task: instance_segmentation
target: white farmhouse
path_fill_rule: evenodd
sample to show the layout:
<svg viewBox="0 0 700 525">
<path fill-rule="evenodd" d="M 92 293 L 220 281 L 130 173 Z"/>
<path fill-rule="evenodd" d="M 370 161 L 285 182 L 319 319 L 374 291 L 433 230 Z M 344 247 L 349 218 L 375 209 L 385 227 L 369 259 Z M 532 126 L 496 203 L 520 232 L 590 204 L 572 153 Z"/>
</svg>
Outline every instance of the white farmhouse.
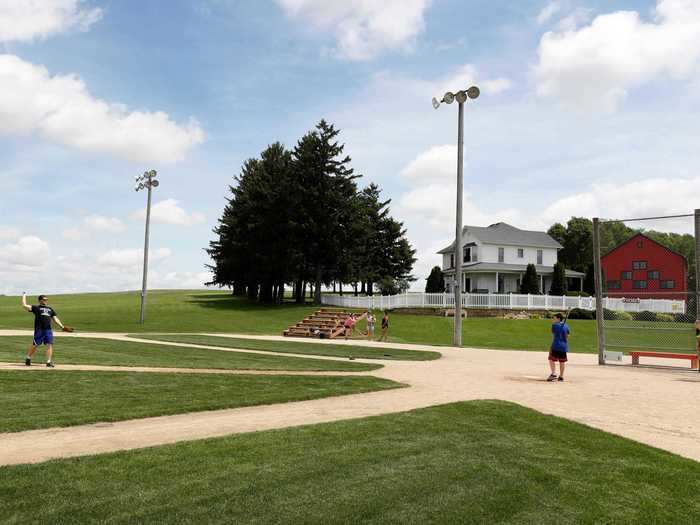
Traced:
<svg viewBox="0 0 700 525">
<path fill-rule="evenodd" d="M 540 290 L 543 294 L 548 292 L 552 282 L 553 268 L 557 261 L 557 251 L 563 248 L 560 244 L 545 232 L 521 230 L 505 223 L 497 223 L 486 227 L 465 226 L 463 230 L 462 267 L 462 291 L 474 293 L 519 293 L 521 280 L 528 264 L 534 264 L 540 279 Z M 453 293 L 455 268 L 454 253 L 455 242 L 437 253 L 443 256 L 442 267 L 448 293 Z M 577 286 L 582 288 L 584 274 L 576 271 L 566 270 L 566 278 L 578 280 Z"/>
</svg>

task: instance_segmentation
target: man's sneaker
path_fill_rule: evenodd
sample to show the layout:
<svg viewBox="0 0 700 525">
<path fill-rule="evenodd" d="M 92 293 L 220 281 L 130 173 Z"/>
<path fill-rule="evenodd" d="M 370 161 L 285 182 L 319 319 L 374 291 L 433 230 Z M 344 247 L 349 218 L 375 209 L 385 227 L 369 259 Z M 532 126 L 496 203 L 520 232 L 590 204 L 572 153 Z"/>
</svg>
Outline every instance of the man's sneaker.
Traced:
<svg viewBox="0 0 700 525">
<path fill-rule="evenodd" d="M 46 365 L 46 367 L 53 368 L 56 366 L 51 362 L 47 362 Z"/>
<path fill-rule="evenodd" d="M 558 379 L 558 381 L 564 381 L 564 380 L 563 376 L 559 376 Z"/>
<path fill-rule="evenodd" d="M 31 366 L 31 359 L 29 358 L 25 358 L 25 365 L 27 366 Z"/>
<path fill-rule="evenodd" d="M 547 381 L 552 382 L 557 380 L 557 375 L 555 374 L 550 374 L 550 375 L 547 379 Z"/>
</svg>

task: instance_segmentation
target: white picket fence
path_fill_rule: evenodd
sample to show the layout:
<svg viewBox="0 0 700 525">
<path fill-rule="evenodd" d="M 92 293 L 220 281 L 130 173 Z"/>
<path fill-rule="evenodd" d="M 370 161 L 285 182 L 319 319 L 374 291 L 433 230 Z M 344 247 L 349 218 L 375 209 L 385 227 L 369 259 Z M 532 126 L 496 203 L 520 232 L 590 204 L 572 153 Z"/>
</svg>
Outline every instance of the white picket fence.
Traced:
<svg viewBox="0 0 700 525">
<path fill-rule="evenodd" d="M 547 295 L 499 294 L 480 294 L 468 293 L 462 295 L 462 308 L 497 309 L 530 310 L 549 310 L 578 308 L 588 310 L 595 310 L 595 298 L 589 297 L 552 296 Z M 322 294 L 322 304 L 339 307 L 375 309 L 421 308 L 454 308 L 455 302 L 453 294 L 427 293 L 407 293 L 393 296 L 363 296 Z M 612 310 L 631 312 L 647 311 L 659 313 L 685 313 L 686 307 L 685 301 L 664 299 L 646 299 L 604 298 L 604 308 Z"/>
</svg>

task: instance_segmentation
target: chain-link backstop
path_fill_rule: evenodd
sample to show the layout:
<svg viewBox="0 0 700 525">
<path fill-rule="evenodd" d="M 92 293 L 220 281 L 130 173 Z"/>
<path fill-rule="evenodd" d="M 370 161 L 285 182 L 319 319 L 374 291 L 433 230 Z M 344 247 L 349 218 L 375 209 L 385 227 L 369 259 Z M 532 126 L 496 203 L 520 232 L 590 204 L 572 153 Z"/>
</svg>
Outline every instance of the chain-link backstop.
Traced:
<svg viewBox="0 0 700 525">
<path fill-rule="evenodd" d="M 700 270 L 698 263 L 700 236 L 700 209 L 691 214 L 616 220 L 593 219 L 593 249 L 599 364 L 618 363 L 692 367 L 697 369 L 700 352 L 696 338 L 696 320 L 700 319 L 698 285 Z"/>
</svg>

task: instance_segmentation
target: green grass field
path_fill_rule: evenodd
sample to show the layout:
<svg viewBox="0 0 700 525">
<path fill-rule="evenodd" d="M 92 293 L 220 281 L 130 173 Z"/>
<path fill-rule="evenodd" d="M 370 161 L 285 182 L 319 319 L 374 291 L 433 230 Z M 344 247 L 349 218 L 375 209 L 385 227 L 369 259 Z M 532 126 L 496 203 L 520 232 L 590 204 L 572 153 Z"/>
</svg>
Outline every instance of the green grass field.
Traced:
<svg viewBox="0 0 700 525">
<path fill-rule="evenodd" d="M 700 467 L 698 463 L 566 420 L 545 415 L 505 402 L 482 401 L 452 404 L 379 417 L 241 435 L 105 455 L 0 468 L 0 515 L 5 523 L 75 523 L 108 521 L 112 523 L 323 523 L 424 524 L 428 523 L 577 524 L 593 523 L 674 524 L 696 523 L 700 510 Z"/>
<path fill-rule="evenodd" d="M 147 294 L 146 322 L 143 326 L 138 323 L 139 315 L 140 292 L 103 293 L 49 296 L 49 300 L 63 322 L 82 331 L 135 332 L 236 332 L 250 334 L 281 334 L 283 330 L 317 310 L 312 306 L 301 306 L 289 303 L 281 306 L 267 306 L 233 297 L 228 292 L 214 291 L 152 291 Z M 0 328 L 16 328 L 33 329 L 33 316 L 21 308 L 21 297 L 0 297 Z"/>
<path fill-rule="evenodd" d="M 142 326 L 138 324 L 139 294 L 135 292 L 100 294 L 58 295 L 49 298 L 63 322 L 76 327 L 80 331 L 104 331 L 125 332 L 137 334 L 150 332 L 173 333 L 196 333 L 207 332 L 280 335 L 284 329 L 318 309 L 310 305 L 302 306 L 291 304 L 279 306 L 266 306 L 233 297 L 228 292 L 206 291 L 155 291 L 148 294 L 146 323 Z M 469 318 L 464 323 L 463 338 L 464 346 L 545 351 L 549 344 L 549 320 L 510 320 L 483 318 Z M 451 345 L 453 319 L 435 316 L 406 315 L 397 311 L 392 313 L 389 340 L 395 342 L 440 345 Z M 32 316 L 21 309 L 19 297 L 0 297 L 0 328 L 32 329 Z M 595 352 L 595 324 L 591 321 L 572 321 L 572 352 Z"/>
<path fill-rule="evenodd" d="M 397 349 L 386 349 L 355 346 L 324 344 L 310 344 L 291 339 L 287 341 L 272 341 L 187 334 L 167 334 L 145 335 L 134 334 L 133 337 L 163 341 L 252 350 L 260 350 L 283 353 L 290 353 L 348 358 L 350 356 L 369 359 L 404 360 L 417 361 L 440 359 L 441 354 L 434 352 Z"/>
<path fill-rule="evenodd" d="M 312 313 L 316 308 L 310 305 L 301 306 L 289 303 L 279 306 L 266 306 L 233 297 L 228 292 L 208 291 L 149 291 L 147 306 L 147 322 L 142 326 L 137 323 L 139 308 L 139 294 L 135 292 L 100 294 L 60 295 L 49 297 L 64 323 L 77 327 L 79 331 L 111 331 L 131 333 L 231 333 L 280 335 L 284 329 Z M 550 343 L 550 320 L 513 320 L 471 317 L 463 322 L 463 346 L 484 348 L 547 351 Z M 451 345 L 453 318 L 403 314 L 398 310 L 391 313 L 390 342 L 442 345 Z M 658 331 L 640 329 L 627 331 L 623 334 L 620 330 L 611 332 L 611 342 L 616 339 L 620 344 L 637 348 L 686 348 L 691 353 L 694 347 L 692 326 L 681 325 L 688 330 L 684 334 L 674 333 L 671 339 L 660 343 Z M 19 297 L 0 297 L 0 328 L 32 329 L 32 316 L 21 309 Z M 569 324 L 572 330 L 571 352 L 597 353 L 595 321 L 571 320 Z M 360 321 L 359 328 L 364 329 L 364 323 Z M 665 323 L 651 323 L 654 327 Z"/>
<path fill-rule="evenodd" d="M 108 422 L 164 415 L 298 401 L 400 387 L 396 382 L 365 376 L 334 377 L 234 375 L 62 371 L 58 373 L 46 372 L 1 371 L 0 376 L 0 432 L 8 432 L 100 422 Z"/>
<path fill-rule="evenodd" d="M 54 353 L 54 362 L 59 366 L 63 364 L 83 364 L 117 366 L 131 366 L 260 370 L 307 371 L 343 371 L 358 372 L 376 370 L 382 366 L 373 364 L 258 354 L 247 352 L 230 352 L 222 350 L 209 350 L 143 343 L 81 338 L 65 338 L 57 338 Z M 0 361 L 22 363 L 26 354 L 29 342 L 26 337 L 13 336 L 0 338 Z M 40 347 L 34 357 L 34 363 L 43 364 L 45 359 L 44 350 Z"/>
</svg>

